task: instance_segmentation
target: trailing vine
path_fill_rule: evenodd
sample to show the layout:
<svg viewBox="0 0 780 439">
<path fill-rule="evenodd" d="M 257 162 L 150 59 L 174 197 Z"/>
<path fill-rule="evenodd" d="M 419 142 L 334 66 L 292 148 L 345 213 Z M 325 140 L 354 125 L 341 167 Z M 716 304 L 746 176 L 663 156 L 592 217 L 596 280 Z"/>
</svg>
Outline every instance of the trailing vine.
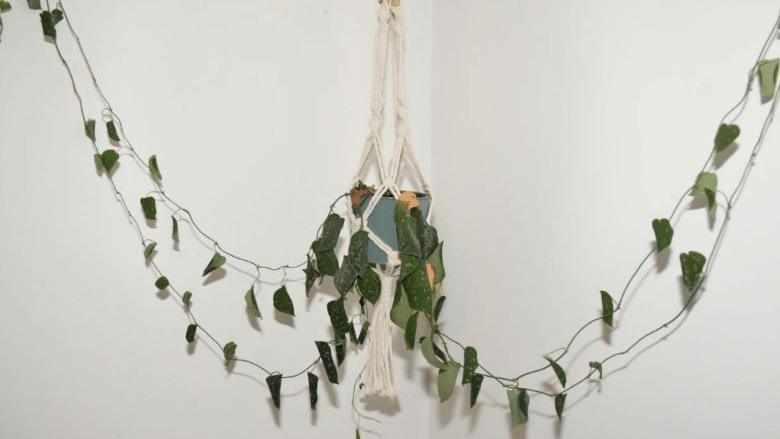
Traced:
<svg viewBox="0 0 780 439">
<path fill-rule="evenodd" d="M 144 159 L 128 140 L 122 122 L 100 87 L 81 43 L 61 1 L 53 9 L 47 0 L 43 10 L 38 0 L 28 0 L 29 8 L 38 10 L 44 38 L 52 44 L 68 75 L 79 106 L 82 126 L 91 145 L 96 164 L 138 236 L 143 254 L 154 274 L 156 288 L 173 292 L 189 319 L 184 339 L 192 344 L 200 333 L 223 351 L 225 363 L 246 363 L 264 372 L 274 406 L 280 407 L 283 381 L 306 375 L 311 408 L 316 409 L 319 377 L 312 370 L 322 361 L 328 381 L 339 384 L 338 366 L 345 360 L 348 342 L 360 347 L 371 336 L 366 309 L 377 302 L 380 292 L 380 281 L 367 257 L 368 234 L 363 225 L 348 238 L 347 253 L 340 262 L 336 251 L 345 221 L 335 210 L 336 203 L 346 198 L 348 207 L 358 213 L 376 189 L 359 183 L 349 193 L 341 194 L 333 201 L 302 262 L 272 266 L 263 265 L 227 249 L 199 226 L 191 212 L 173 199 L 163 188 L 163 176 L 156 154 Z M 779 16 L 749 72 L 745 91 L 740 100 L 724 114 L 718 126 L 706 160 L 667 216 L 653 219 L 648 230 L 655 239 L 655 246 L 642 257 L 616 299 L 606 290 L 593 297 L 601 302 L 602 312 L 577 328 L 566 344 L 543 357 L 543 364 L 531 370 L 507 375 L 496 375 L 479 358 L 477 349 L 447 334 L 439 323 L 446 297 L 440 294 L 444 277 L 443 246 L 434 227 L 426 222 L 414 194 L 405 191 L 395 206 L 394 220 L 401 262 L 399 280 L 391 312 L 391 320 L 403 330 L 407 349 L 418 348 L 423 356 L 437 371 L 437 388 L 440 401 L 445 401 L 453 394 L 459 376 L 470 392 L 470 405 L 475 405 L 486 377 L 506 390 L 508 404 L 514 426 L 527 421 L 531 393 L 549 397 L 559 418 L 563 416 L 569 392 L 597 376 L 601 379 L 607 364 L 631 351 L 643 342 L 678 321 L 698 296 L 712 269 L 713 260 L 723 240 L 734 208 L 745 186 L 775 113 L 778 93 L 777 76 L 780 60 L 765 58 L 778 35 Z M 171 210 L 171 240 L 179 242 L 179 221 L 186 220 L 195 232 L 212 244 L 214 253 L 201 273 L 204 277 L 222 268 L 230 260 L 253 267 L 256 274 L 244 295 L 247 308 L 254 317 L 263 318 L 253 288 L 264 272 L 282 272 L 282 282 L 273 295 L 273 305 L 277 311 L 295 316 L 295 307 L 285 283 L 288 270 L 302 269 L 305 275 L 305 293 L 309 296 L 314 285 L 326 276 L 332 277 L 340 296 L 326 305 L 335 338 L 327 341 L 315 341 L 316 357 L 301 369 L 284 373 L 238 355 L 238 345 L 233 341 L 221 342 L 197 319 L 192 309 L 194 293 L 175 287 L 156 261 L 156 242 L 147 238 L 140 223 L 114 179 L 115 166 L 121 158 L 118 150 L 127 151 L 129 156 L 150 179 L 153 189 L 138 200 L 145 221 L 158 221 L 158 202 Z M 693 249 L 679 254 L 683 284 L 689 294 L 680 310 L 668 319 L 644 333 L 627 346 L 599 360 L 591 360 L 586 373 L 572 381 L 560 364 L 584 330 L 597 323 L 613 327 L 615 315 L 623 309 L 626 293 L 654 255 L 669 251 L 676 234 L 671 224 L 683 213 L 682 204 L 690 197 L 704 201 L 712 218 L 716 218 L 719 199 L 724 205 L 723 218 L 710 248 L 703 253 Z M 737 121 L 756 83 L 763 103 L 771 103 L 757 138 L 737 183 L 730 192 L 723 190 L 711 165 L 717 156 L 732 148 L 742 132 Z M 58 43 L 57 26 L 62 20 L 75 41 L 96 93 L 104 105 L 101 115 L 111 147 L 98 148 L 96 120 L 88 117 L 71 68 Z M 527 377 L 552 370 L 560 385 L 556 392 L 533 388 L 521 383 Z M 350 317 L 346 312 L 356 302 L 361 313 Z M 10 10 L 10 3 L 0 0 L 0 13 Z M 427 329 L 418 337 L 420 324 Z M 359 387 L 360 375 L 355 384 L 355 392 Z"/>
</svg>

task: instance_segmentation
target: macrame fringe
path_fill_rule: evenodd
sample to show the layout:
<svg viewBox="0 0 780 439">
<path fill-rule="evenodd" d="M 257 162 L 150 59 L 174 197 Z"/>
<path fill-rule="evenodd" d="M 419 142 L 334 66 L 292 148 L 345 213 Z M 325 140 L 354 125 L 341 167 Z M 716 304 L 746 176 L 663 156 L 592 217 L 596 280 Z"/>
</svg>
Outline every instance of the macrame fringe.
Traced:
<svg viewBox="0 0 780 439">
<path fill-rule="evenodd" d="M 390 313 L 394 298 L 396 278 L 390 274 L 378 272 L 381 282 L 381 294 L 372 316 L 369 335 L 369 348 L 363 382 L 364 390 L 367 394 L 389 397 L 396 397 L 399 391 L 392 365 L 392 326 L 390 318 Z"/>
</svg>

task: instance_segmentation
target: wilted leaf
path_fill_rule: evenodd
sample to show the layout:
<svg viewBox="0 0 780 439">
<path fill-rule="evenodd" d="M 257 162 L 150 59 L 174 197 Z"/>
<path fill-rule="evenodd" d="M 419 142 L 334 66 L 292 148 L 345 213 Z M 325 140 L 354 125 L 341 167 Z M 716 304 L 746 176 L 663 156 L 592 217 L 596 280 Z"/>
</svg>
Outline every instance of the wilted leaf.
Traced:
<svg viewBox="0 0 780 439">
<path fill-rule="evenodd" d="M 688 251 L 690 252 L 680 254 L 680 258 L 683 277 L 683 283 L 690 292 L 693 292 L 700 280 L 701 274 L 706 262 L 705 256 L 695 251 Z"/>
<path fill-rule="evenodd" d="M 218 252 L 215 252 L 211 259 L 203 271 L 202 276 L 205 276 L 215 271 L 226 263 L 226 259 L 223 255 Z"/>
<path fill-rule="evenodd" d="M 407 350 L 412 350 L 414 347 L 416 337 L 417 323 L 419 313 L 413 313 L 407 321 L 404 333 L 404 338 Z"/>
<path fill-rule="evenodd" d="M 247 309 L 252 316 L 262 319 L 262 315 L 260 311 L 257 303 L 253 285 L 245 294 L 245 300 Z"/>
<path fill-rule="evenodd" d="M 235 342 L 231 341 L 224 345 L 223 349 L 223 353 L 226 364 L 233 360 L 235 358 L 236 348 L 237 350 L 237 345 Z"/>
<path fill-rule="evenodd" d="M 309 391 L 310 406 L 311 410 L 315 410 L 318 400 L 318 376 L 310 372 L 307 372 Z"/>
<path fill-rule="evenodd" d="M 120 140 L 119 137 L 116 127 L 113 120 L 109 120 L 106 124 L 107 134 L 110 140 L 117 142 Z"/>
<path fill-rule="evenodd" d="M 589 362 L 589 367 L 598 371 L 599 377 L 600 380 L 603 376 L 603 368 L 601 363 L 596 361 L 593 361 Z"/>
<path fill-rule="evenodd" d="M 515 389 L 517 388 L 507 390 L 507 397 L 510 409 L 512 421 L 512 425 L 515 426 L 526 423 L 528 419 L 528 408 L 530 399 L 526 389 Z"/>
<path fill-rule="evenodd" d="M 367 267 L 362 277 L 357 278 L 357 287 L 360 295 L 373 304 L 376 304 L 381 294 L 381 281 L 378 274 L 371 268 Z"/>
<path fill-rule="evenodd" d="M 421 347 L 421 352 L 424 358 L 434 367 L 438 369 L 444 368 L 446 367 L 446 363 L 439 360 L 435 354 L 433 338 L 432 335 L 427 337 L 423 337 L 420 343 Z"/>
<path fill-rule="evenodd" d="M 343 297 L 353 286 L 355 282 L 357 274 L 356 270 L 350 262 L 350 256 L 344 256 L 342 263 L 334 277 L 334 284 L 336 288 Z"/>
<path fill-rule="evenodd" d="M 266 377 L 266 382 L 268 386 L 271 393 L 272 399 L 274 405 L 278 410 L 280 407 L 280 394 L 282 379 L 282 374 L 273 374 Z"/>
<path fill-rule="evenodd" d="M 335 365 L 333 361 L 331 350 L 329 344 L 326 342 L 320 341 L 316 341 L 315 343 L 319 353 L 329 381 L 334 384 L 338 384 L 338 373 Z"/>
<path fill-rule="evenodd" d="M 155 250 L 157 243 L 152 241 L 152 242 L 147 245 L 146 246 L 143 253 L 145 258 L 148 259 L 152 256 Z"/>
<path fill-rule="evenodd" d="M 160 276 L 155 282 L 155 286 L 160 290 L 166 289 L 169 285 L 169 280 L 164 276 Z"/>
<path fill-rule="evenodd" d="M 156 200 L 152 197 L 145 197 L 140 199 L 141 206 L 144 214 L 144 217 L 148 220 L 156 220 L 156 212 L 157 214 L 156 205 Z"/>
<path fill-rule="evenodd" d="M 101 153 L 100 158 L 101 163 L 103 168 L 107 173 L 111 173 L 115 165 L 119 159 L 119 155 L 116 151 L 112 150 L 106 150 Z"/>
<path fill-rule="evenodd" d="M 558 394 L 555 398 L 555 407 L 556 413 L 559 419 L 562 419 L 562 414 L 564 409 L 566 397 L 568 395 L 564 394 Z"/>
<path fill-rule="evenodd" d="M 758 68 L 762 104 L 771 101 L 775 93 L 778 71 L 779 59 L 773 59 L 769 60 L 762 60 L 759 64 L 759 70 Z"/>
<path fill-rule="evenodd" d="M 349 330 L 349 321 L 344 308 L 344 300 L 342 298 L 328 302 L 327 309 L 330 319 L 332 325 L 336 334 L 346 334 Z"/>
<path fill-rule="evenodd" d="M 350 196 L 351 206 L 353 211 L 356 215 L 359 213 L 360 209 L 364 202 L 366 200 L 374 194 L 374 188 L 364 185 L 361 181 L 356 186 L 352 188 L 350 192 Z"/>
<path fill-rule="evenodd" d="M 451 396 L 454 390 L 459 370 L 459 366 L 457 364 L 449 362 L 445 368 L 439 369 L 437 377 L 437 386 L 440 402 L 443 402 Z"/>
<path fill-rule="evenodd" d="M 658 253 L 669 247 L 672 241 L 673 233 L 673 229 L 668 219 L 664 218 L 659 219 L 654 219 L 652 222 L 652 228 L 653 228 L 656 240 L 656 247 Z"/>
<path fill-rule="evenodd" d="M 470 407 L 474 406 L 478 398 L 478 397 L 484 377 L 479 374 L 472 374 L 470 381 Z"/>
<path fill-rule="evenodd" d="M 187 328 L 185 336 L 186 342 L 190 343 L 194 342 L 197 329 L 197 325 L 195 324 L 189 324 Z"/>
<path fill-rule="evenodd" d="M 475 348 L 471 346 L 469 346 L 464 349 L 464 363 L 463 361 L 464 369 L 462 379 L 462 384 L 468 384 L 475 373 L 478 366 L 477 352 Z"/>
<path fill-rule="evenodd" d="M 368 265 L 368 258 L 367 247 L 369 239 L 369 235 L 367 231 L 361 230 L 352 235 L 350 241 L 348 255 L 349 253 L 349 260 L 357 273 L 358 277 L 363 275 Z"/>
<path fill-rule="evenodd" d="M 281 287 L 274 292 L 273 299 L 273 305 L 276 310 L 283 313 L 293 316 L 295 316 L 294 306 L 286 288 L 286 285 L 282 285 Z"/>
<path fill-rule="evenodd" d="M 740 134 L 740 128 L 738 125 L 726 124 L 721 124 L 719 127 L 714 140 L 714 148 L 716 152 L 721 152 L 728 148 L 738 137 Z"/>
<path fill-rule="evenodd" d="M 85 132 L 86 136 L 94 142 L 96 140 L 95 129 L 96 121 L 93 119 L 88 119 L 85 123 Z"/>
<path fill-rule="evenodd" d="M 401 328 L 405 330 L 407 322 L 412 313 L 412 310 L 409 305 L 407 296 L 400 284 L 396 289 L 393 306 L 390 313 L 391 321 Z"/>
<path fill-rule="evenodd" d="M 178 243 L 179 241 L 179 231 L 178 222 L 175 216 L 171 216 L 172 222 L 172 238 L 174 242 Z"/>
<path fill-rule="evenodd" d="M 339 235 L 345 221 L 342 217 L 334 213 L 330 213 L 323 224 L 321 236 L 319 240 L 318 249 L 319 252 L 324 252 L 334 249 L 337 243 Z"/>
<path fill-rule="evenodd" d="M 160 172 L 156 155 L 152 155 L 148 160 L 148 164 L 150 172 L 153 178 L 159 183 L 163 180 Z"/>
<path fill-rule="evenodd" d="M 545 357 L 550 364 L 562 387 L 566 388 L 566 376 L 565 372 L 561 366 L 555 361 L 549 357 Z"/>
<path fill-rule="evenodd" d="M 602 319 L 604 323 L 611 327 L 613 326 L 614 303 L 613 299 L 608 292 L 601 290 L 602 315 Z"/>
</svg>

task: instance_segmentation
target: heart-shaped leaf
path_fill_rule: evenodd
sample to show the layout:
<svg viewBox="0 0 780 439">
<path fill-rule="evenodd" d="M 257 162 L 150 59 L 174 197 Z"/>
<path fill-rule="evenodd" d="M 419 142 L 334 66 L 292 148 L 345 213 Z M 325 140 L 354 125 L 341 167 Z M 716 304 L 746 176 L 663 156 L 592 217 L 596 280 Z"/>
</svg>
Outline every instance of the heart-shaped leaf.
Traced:
<svg viewBox="0 0 780 439">
<path fill-rule="evenodd" d="M 194 342 L 197 329 L 197 325 L 195 324 L 189 324 L 187 328 L 185 336 L 186 342 L 190 343 Z"/>
<path fill-rule="evenodd" d="M 477 352 L 475 348 L 471 346 L 467 346 L 464 350 L 464 363 L 463 361 L 464 368 L 462 378 L 462 384 L 468 384 L 475 373 L 478 366 Z"/>
<path fill-rule="evenodd" d="M 280 394 L 282 379 L 282 375 L 277 373 L 270 375 L 265 379 L 272 397 L 273 404 L 278 410 L 280 407 Z"/>
<path fill-rule="evenodd" d="M 362 277 L 357 278 L 357 287 L 361 296 L 373 304 L 376 304 L 381 294 L 381 281 L 378 274 L 370 267 L 367 267 Z"/>
<path fill-rule="evenodd" d="M 155 286 L 160 290 L 166 289 L 169 285 L 170 284 L 168 279 L 164 276 L 160 276 L 155 282 Z"/>
<path fill-rule="evenodd" d="M 207 265 L 202 272 L 202 276 L 205 276 L 215 271 L 219 268 L 226 263 L 226 259 L 223 255 L 216 251 Z"/>
<path fill-rule="evenodd" d="M 352 289 L 358 273 L 350 262 L 350 256 L 344 256 L 342 263 L 334 277 L 334 284 L 336 288 L 342 296 Z"/>
<path fill-rule="evenodd" d="M 417 324 L 419 313 L 413 313 L 407 321 L 404 333 L 404 338 L 407 350 L 411 350 L 414 348 L 416 336 Z"/>
<path fill-rule="evenodd" d="M 273 299 L 273 305 L 276 310 L 283 313 L 293 316 L 295 316 L 294 306 L 286 288 L 286 285 L 282 285 L 281 287 L 274 292 Z"/>
<path fill-rule="evenodd" d="M 156 155 L 152 155 L 148 160 L 148 165 L 150 172 L 152 176 L 158 183 L 162 183 L 162 178 L 157 159 Z"/>
<path fill-rule="evenodd" d="M 690 252 L 680 254 L 680 259 L 683 277 L 683 282 L 689 292 L 693 292 L 699 283 L 704 265 L 705 267 L 706 260 L 705 256 L 695 251 L 688 251 Z"/>
<path fill-rule="evenodd" d="M 310 372 L 307 372 L 309 392 L 310 406 L 311 410 L 315 410 L 318 400 L 318 380 L 319 382 L 318 376 Z"/>
<path fill-rule="evenodd" d="M 562 387 L 566 388 L 566 376 L 565 372 L 561 366 L 557 362 L 551 358 L 545 356 L 545 358 L 549 363 L 552 368 Z"/>
<path fill-rule="evenodd" d="M 224 345 L 223 350 L 223 355 L 225 360 L 225 364 L 227 364 L 235 358 L 235 354 L 237 349 L 237 344 L 233 340 Z"/>
<path fill-rule="evenodd" d="M 599 377 L 599 379 L 603 378 L 603 371 L 602 364 L 599 362 L 595 361 L 591 361 L 588 366 L 597 371 L 598 371 Z"/>
<path fill-rule="evenodd" d="M 714 147 L 716 152 L 721 152 L 728 148 L 740 135 L 740 126 L 733 124 L 721 124 L 718 129 L 714 141 Z"/>
<path fill-rule="evenodd" d="M 479 374 L 472 374 L 470 381 L 470 407 L 474 406 L 478 398 L 484 377 Z"/>
<path fill-rule="evenodd" d="M 562 419 L 562 414 L 564 409 L 566 397 L 568 395 L 564 394 L 559 394 L 557 395 L 556 395 L 554 404 L 556 413 L 559 419 Z"/>
<path fill-rule="evenodd" d="M 145 197 L 140 199 L 141 206 L 145 218 L 151 221 L 156 220 L 156 212 L 157 214 L 156 205 L 156 200 L 152 197 Z"/>
<path fill-rule="evenodd" d="M 326 342 L 322 341 L 316 341 L 315 344 L 317 348 L 322 362 L 324 367 L 329 381 L 334 384 L 338 384 L 338 373 L 335 365 L 333 361 L 330 345 Z"/>
<path fill-rule="evenodd" d="M 106 124 L 107 134 L 110 140 L 116 142 L 120 140 L 115 124 L 113 120 L 109 120 Z"/>
<path fill-rule="evenodd" d="M 368 231 L 362 230 L 353 234 L 350 240 L 349 249 L 349 260 L 351 263 L 358 276 L 362 277 L 368 265 L 368 256 L 367 249 L 369 238 Z"/>
<path fill-rule="evenodd" d="M 507 390 L 507 397 L 510 409 L 512 424 L 514 426 L 526 423 L 528 419 L 528 410 L 530 399 L 526 389 L 517 389 L 515 388 Z"/>
<path fill-rule="evenodd" d="M 257 303 L 253 285 L 245 294 L 246 307 L 249 313 L 254 317 L 262 319 L 262 315 L 260 311 Z"/>
<path fill-rule="evenodd" d="M 713 173 L 707 172 L 701 172 L 698 176 L 692 190 L 691 195 L 695 197 L 702 197 L 706 196 L 705 190 L 710 190 L 715 193 L 717 189 L 717 175 Z"/>
<path fill-rule="evenodd" d="M 664 218 L 652 220 L 652 226 L 656 240 L 656 249 L 658 253 L 669 247 L 672 241 L 674 231 L 668 219 Z"/>
<path fill-rule="evenodd" d="M 328 215 L 322 227 L 322 232 L 319 240 L 318 251 L 323 252 L 333 250 L 337 244 L 338 238 L 345 221 L 342 217 L 334 213 Z"/>
<path fill-rule="evenodd" d="M 95 131 L 96 121 L 93 119 L 88 119 L 85 123 L 85 132 L 86 136 L 94 142 L 96 139 Z"/>
<path fill-rule="evenodd" d="M 346 334 L 349 330 L 349 321 L 345 311 L 343 298 L 328 302 L 327 309 L 330 319 L 332 325 L 336 334 Z"/>
<path fill-rule="evenodd" d="M 775 59 L 767 60 L 763 60 L 759 63 L 759 67 L 758 71 L 762 103 L 765 103 L 771 101 L 775 93 L 778 70 L 780 59 Z"/>
<path fill-rule="evenodd" d="M 100 158 L 101 163 L 103 168 L 106 172 L 110 174 L 113 170 L 114 166 L 115 166 L 119 159 L 119 155 L 116 151 L 112 150 L 106 150 L 101 153 Z"/>
<path fill-rule="evenodd" d="M 611 327 L 613 326 L 614 303 L 613 299 L 607 291 L 600 291 L 601 296 L 602 310 L 602 319 L 604 323 Z"/>
<path fill-rule="evenodd" d="M 443 402 L 451 396 L 454 390 L 459 370 L 459 366 L 456 363 L 448 362 L 445 368 L 439 369 L 437 377 L 437 388 L 440 402 Z"/>
</svg>

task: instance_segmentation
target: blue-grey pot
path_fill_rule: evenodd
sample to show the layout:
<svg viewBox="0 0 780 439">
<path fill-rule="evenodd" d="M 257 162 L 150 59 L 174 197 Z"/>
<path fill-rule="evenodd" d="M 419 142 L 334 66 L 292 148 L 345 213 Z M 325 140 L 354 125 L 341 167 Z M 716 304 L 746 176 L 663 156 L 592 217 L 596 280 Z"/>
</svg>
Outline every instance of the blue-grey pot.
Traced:
<svg viewBox="0 0 780 439">
<path fill-rule="evenodd" d="M 385 195 L 380 200 L 371 214 L 368 219 L 368 228 L 372 230 L 375 234 L 394 250 L 398 251 L 398 244 L 394 216 L 396 199 L 390 195 Z M 383 264 L 387 263 L 387 256 L 374 242 L 369 240 L 368 249 L 368 259 L 370 263 Z M 424 219 L 427 216 L 431 202 L 431 198 L 429 194 L 421 193 L 416 193 L 420 206 L 421 213 Z M 366 201 L 360 209 L 361 214 L 369 203 Z"/>
</svg>

